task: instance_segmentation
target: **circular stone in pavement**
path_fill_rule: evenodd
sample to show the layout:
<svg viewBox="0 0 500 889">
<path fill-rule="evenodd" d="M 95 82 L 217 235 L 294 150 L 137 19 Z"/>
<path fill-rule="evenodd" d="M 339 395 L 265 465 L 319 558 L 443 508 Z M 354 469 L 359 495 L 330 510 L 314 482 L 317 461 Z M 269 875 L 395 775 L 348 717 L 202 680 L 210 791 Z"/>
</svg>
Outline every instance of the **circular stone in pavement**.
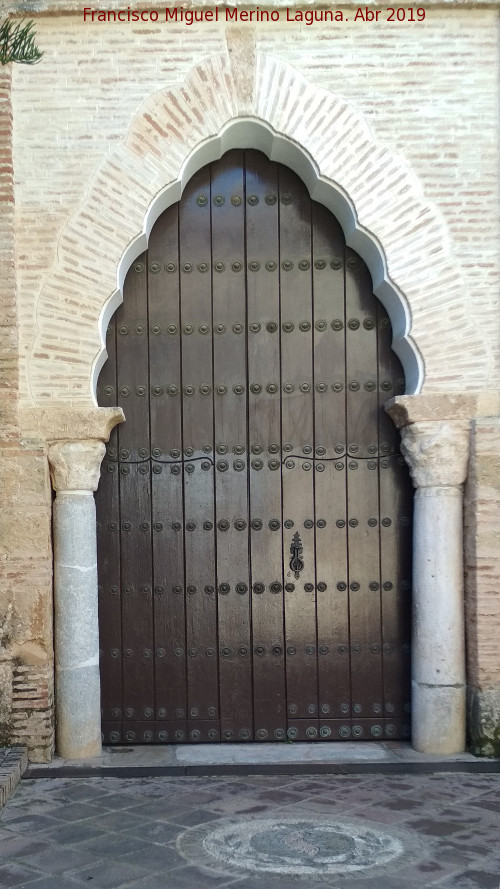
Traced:
<svg viewBox="0 0 500 889">
<path fill-rule="evenodd" d="M 213 823 L 183 834 L 178 841 L 180 850 L 187 858 L 200 860 L 200 853 L 212 859 L 212 868 L 218 863 L 246 870 L 287 875 L 308 875 L 349 874 L 363 876 L 363 871 L 386 866 L 407 851 L 401 840 L 394 836 L 356 822 L 299 818 L 274 818 L 246 819 L 215 826 Z"/>
</svg>

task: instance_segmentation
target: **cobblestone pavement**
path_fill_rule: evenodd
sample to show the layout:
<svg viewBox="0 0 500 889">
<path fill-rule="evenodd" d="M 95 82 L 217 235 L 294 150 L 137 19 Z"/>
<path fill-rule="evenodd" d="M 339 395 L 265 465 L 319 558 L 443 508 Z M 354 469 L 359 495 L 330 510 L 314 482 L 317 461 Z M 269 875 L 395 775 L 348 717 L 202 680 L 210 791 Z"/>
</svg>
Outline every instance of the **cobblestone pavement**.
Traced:
<svg viewBox="0 0 500 889">
<path fill-rule="evenodd" d="M 429 774 L 316 776 L 110 778 L 106 777 L 24 779 L 0 814 L 0 887 L 39 889 L 123 889 L 203 889 L 229 887 L 240 889 L 439 889 L 500 889 L 500 774 L 430 773 Z"/>
</svg>

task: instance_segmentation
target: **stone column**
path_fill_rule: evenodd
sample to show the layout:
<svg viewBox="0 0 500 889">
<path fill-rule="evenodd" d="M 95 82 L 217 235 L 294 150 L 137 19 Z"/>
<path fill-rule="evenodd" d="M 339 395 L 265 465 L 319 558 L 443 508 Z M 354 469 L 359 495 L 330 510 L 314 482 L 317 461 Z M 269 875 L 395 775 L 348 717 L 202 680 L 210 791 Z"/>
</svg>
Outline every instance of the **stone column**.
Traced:
<svg viewBox="0 0 500 889">
<path fill-rule="evenodd" d="M 412 746 L 420 752 L 439 754 L 459 753 L 465 749 L 465 725 L 466 703 L 464 620 L 463 513 L 463 485 L 467 472 L 469 445 L 469 422 L 426 420 L 411 423 L 402 429 L 402 451 L 409 465 L 415 489 L 413 561 L 412 698 Z"/>
<path fill-rule="evenodd" d="M 98 487 L 101 460 L 105 452 L 105 444 L 97 440 L 55 442 L 50 445 L 48 453 L 52 480 L 56 495 L 53 512 L 54 557 L 55 645 L 56 690 L 56 729 L 57 751 L 60 756 L 71 759 L 78 759 L 100 755 L 101 746 L 97 565 L 95 504 L 93 493 Z"/>
</svg>

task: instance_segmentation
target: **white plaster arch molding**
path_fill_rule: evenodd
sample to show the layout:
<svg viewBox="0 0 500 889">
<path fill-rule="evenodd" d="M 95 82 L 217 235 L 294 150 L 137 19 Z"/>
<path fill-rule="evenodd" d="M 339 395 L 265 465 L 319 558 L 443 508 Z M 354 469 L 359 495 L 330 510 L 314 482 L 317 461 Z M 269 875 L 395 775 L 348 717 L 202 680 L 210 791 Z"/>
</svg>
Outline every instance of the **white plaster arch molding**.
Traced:
<svg viewBox="0 0 500 889">
<path fill-rule="evenodd" d="M 460 270 L 452 256 L 448 233 L 437 209 L 423 198 L 418 181 L 400 156 L 375 141 L 360 114 L 342 99 L 313 84 L 286 63 L 257 52 L 254 65 L 231 60 L 228 54 L 214 55 L 195 67 L 180 88 L 157 91 L 140 106 L 125 141 L 102 162 L 81 205 L 60 238 L 56 263 L 43 288 L 38 307 L 38 330 L 29 363 L 29 384 L 35 403 L 64 402 L 95 404 L 95 384 L 106 355 L 103 336 L 109 319 L 122 299 L 121 290 L 128 267 L 145 248 L 151 228 L 162 211 L 181 197 L 183 187 L 196 170 L 231 148 L 253 147 L 295 170 L 305 182 L 313 198 L 328 206 L 342 224 L 348 244 L 364 258 L 372 274 L 375 292 L 387 308 L 393 327 L 393 345 L 405 369 L 408 393 L 479 388 L 487 381 L 486 357 L 477 332 L 468 320 Z M 55 352 L 52 319 L 58 317 L 58 340 Z"/>
</svg>

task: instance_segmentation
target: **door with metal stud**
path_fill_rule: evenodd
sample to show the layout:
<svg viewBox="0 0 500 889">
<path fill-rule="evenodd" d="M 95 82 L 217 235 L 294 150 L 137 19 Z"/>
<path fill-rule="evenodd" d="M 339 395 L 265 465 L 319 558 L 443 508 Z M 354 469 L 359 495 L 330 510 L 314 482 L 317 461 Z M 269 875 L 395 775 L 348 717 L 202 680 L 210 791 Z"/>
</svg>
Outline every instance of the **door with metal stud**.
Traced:
<svg viewBox="0 0 500 889">
<path fill-rule="evenodd" d="M 327 209 L 313 201 L 297 175 L 255 151 L 237 150 L 199 171 L 188 184 L 181 200 L 162 214 L 152 230 L 148 248 L 127 272 L 123 303 L 111 321 L 107 338 L 108 358 L 99 378 L 98 404 L 122 406 L 127 420 L 111 436 L 97 493 L 103 742 L 113 744 L 402 738 L 409 735 L 409 653 L 412 490 L 395 429 L 382 408 L 388 397 L 405 391 L 401 365 L 391 348 L 391 327 L 385 310 L 374 294 L 365 262 L 346 245 L 341 226 Z"/>
</svg>

